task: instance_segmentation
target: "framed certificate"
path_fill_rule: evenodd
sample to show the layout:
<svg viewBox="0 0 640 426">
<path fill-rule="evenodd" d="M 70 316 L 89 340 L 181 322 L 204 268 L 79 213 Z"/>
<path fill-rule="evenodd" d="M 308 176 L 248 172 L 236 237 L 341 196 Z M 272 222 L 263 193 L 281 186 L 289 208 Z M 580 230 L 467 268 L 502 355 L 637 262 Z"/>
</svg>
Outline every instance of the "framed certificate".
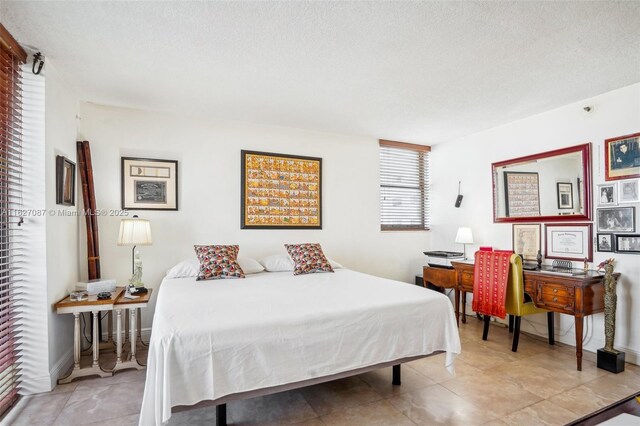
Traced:
<svg viewBox="0 0 640 426">
<path fill-rule="evenodd" d="M 571 223 L 567 224 L 545 224 L 545 258 L 579 261 L 592 261 L 593 257 L 592 236 L 592 223 Z"/>
</svg>

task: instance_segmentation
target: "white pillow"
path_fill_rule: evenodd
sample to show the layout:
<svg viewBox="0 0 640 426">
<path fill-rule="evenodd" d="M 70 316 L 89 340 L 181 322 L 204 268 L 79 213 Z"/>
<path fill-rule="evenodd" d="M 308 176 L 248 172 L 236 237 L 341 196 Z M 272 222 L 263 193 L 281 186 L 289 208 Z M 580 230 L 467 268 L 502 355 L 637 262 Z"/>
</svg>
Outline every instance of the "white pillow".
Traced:
<svg viewBox="0 0 640 426">
<path fill-rule="evenodd" d="M 271 255 L 264 258 L 259 261 L 266 271 L 271 272 L 278 272 L 293 271 L 295 265 L 293 261 L 288 254 L 281 255 Z M 333 269 L 337 269 L 344 268 L 341 264 L 331 259 L 327 259 Z M 241 266 L 244 271 L 244 267 L 241 264 Z"/>
<path fill-rule="evenodd" d="M 179 263 L 167 271 L 166 278 L 194 277 L 198 275 L 200 267 L 199 261 L 196 259 L 188 259 L 190 260 L 185 260 Z"/>
<path fill-rule="evenodd" d="M 264 267 L 266 271 L 270 272 L 274 272 L 293 271 L 294 267 L 294 263 L 291 259 L 288 254 L 278 255 L 271 255 L 264 258 L 259 261 Z"/>
<path fill-rule="evenodd" d="M 198 259 L 188 259 L 179 263 L 167 271 L 166 278 L 171 278 L 194 277 L 198 275 L 200 269 L 200 265 Z M 251 258 L 238 257 L 237 262 L 245 274 L 252 274 L 264 271 L 264 267 L 257 261 Z"/>
<path fill-rule="evenodd" d="M 258 261 L 252 258 L 244 257 L 237 258 L 237 262 L 243 271 L 245 275 L 258 273 L 264 271 L 265 269 Z"/>
</svg>

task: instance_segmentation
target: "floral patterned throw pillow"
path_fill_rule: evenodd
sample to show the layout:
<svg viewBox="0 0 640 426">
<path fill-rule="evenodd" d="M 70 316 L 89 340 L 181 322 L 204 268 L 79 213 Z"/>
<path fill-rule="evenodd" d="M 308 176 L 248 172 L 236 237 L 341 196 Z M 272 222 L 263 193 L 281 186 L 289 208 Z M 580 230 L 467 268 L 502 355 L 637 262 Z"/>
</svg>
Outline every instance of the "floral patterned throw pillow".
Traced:
<svg viewBox="0 0 640 426">
<path fill-rule="evenodd" d="M 286 249 L 294 263 L 294 269 L 293 274 L 296 275 L 305 274 L 324 271 L 325 272 L 334 272 L 329 262 L 323 253 L 320 244 L 314 243 L 306 243 L 304 244 L 285 244 Z"/>
<path fill-rule="evenodd" d="M 200 269 L 196 280 L 204 280 L 228 278 L 244 278 L 245 274 L 237 262 L 237 256 L 239 249 L 239 245 L 195 245 L 194 248 L 198 259 L 200 263 Z"/>
</svg>

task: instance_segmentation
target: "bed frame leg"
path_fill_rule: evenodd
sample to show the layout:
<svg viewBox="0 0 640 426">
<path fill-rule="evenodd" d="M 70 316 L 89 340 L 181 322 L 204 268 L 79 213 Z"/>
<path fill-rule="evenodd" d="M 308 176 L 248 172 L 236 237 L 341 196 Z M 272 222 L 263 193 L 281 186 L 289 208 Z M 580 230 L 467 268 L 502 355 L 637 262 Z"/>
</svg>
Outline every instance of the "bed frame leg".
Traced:
<svg viewBox="0 0 640 426">
<path fill-rule="evenodd" d="M 401 385 L 401 366 L 399 363 L 398 365 L 394 365 L 392 368 L 392 384 L 395 385 Z"/>
<path fill-rule="evenodd" d="M 226 404 L 219 404 L 221 405 L 216 405 L 216 426 L 227 426 L 227 408 Z"/>
</svg>

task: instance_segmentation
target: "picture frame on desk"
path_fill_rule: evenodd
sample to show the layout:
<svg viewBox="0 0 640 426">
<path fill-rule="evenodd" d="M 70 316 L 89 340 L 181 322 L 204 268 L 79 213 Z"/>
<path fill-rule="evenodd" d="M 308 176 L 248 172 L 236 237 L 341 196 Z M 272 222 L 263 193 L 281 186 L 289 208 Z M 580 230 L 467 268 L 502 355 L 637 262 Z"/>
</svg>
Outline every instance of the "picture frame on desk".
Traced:
<svg viewBox="0 0 640 426">
<path fill-rule="evenodd" d="M 541 250 L 541 224 L 512 224 L 512 248 L 515 253 L 522 255 L 525 261 L 536 261 L 538 251 Z"/>
<path fill-rule="evenodd" d="M 568 224 L 545 224 L 545 257 L 551 259 L 555 259 L 576 261 L 593 260 L 592 231 L 592 223 L 570 223 Z"/>
</svg>

